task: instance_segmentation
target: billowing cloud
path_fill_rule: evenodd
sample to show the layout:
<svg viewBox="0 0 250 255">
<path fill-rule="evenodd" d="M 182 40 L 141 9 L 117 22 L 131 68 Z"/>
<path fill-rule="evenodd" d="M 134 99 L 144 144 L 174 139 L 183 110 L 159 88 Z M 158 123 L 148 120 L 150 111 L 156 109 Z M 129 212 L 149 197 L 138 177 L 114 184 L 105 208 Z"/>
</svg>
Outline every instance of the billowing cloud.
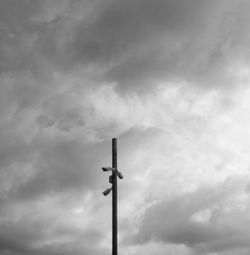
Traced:
<svg viewBox="0 0 250 255">
<path fill-rule="evenodd" d="M 144 242 L 149 239 L 179 244 L 184 244 L 195 249 L 200 253 L 206 251 L 220 251 L 227 250 L 231 248 L 248 247 L 248 241 L 249 235 L 246 224 L 249 220 L 247 213 L 249 209 L 249 194 L 246 189 L 247 182 L 238 180 L 236 181 L 228 180 L 218 187 L 203 187 L 198 189 L 194 192 L 187 193 L 181 196 L 173 197 L 169 200 L 154 204 L 146 213 L 142 221 L 138 236 L 138 242 Z"/>
<path fill-rule="evenodd" d="M 102 197 L 102 191 L 106 188 L 108 176 L 100 171 L 101 167 L 111 165 L 111 137 L 118 136 L 118 165 L 126 178 L 119 183 L 119 242 L 120 254 L 171 254 L 190 255 L 199 254 L 214 255 L 249 254 L 249 176 L 249 129 L 250 97 L 249 42 L 248 29 L 250 4 L 245 0 L 222 1 L 174 0 L 137 0 L 133 1 L 67 0 L 3 0 L 0 4 L 0 236 L 0 252 L 8 255 L 25 254 L 108 254 L 111 249 L 111 199 Z"/>
</svg>

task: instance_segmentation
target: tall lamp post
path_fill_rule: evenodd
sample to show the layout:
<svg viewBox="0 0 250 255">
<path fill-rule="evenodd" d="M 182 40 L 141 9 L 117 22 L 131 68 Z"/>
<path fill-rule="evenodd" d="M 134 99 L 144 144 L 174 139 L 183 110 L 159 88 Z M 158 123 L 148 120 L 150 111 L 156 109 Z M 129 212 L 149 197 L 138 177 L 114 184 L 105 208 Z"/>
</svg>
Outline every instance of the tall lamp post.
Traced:
<svg viewBox="0 0 250 255">
<path fill-rule="evenodd" d="M 119 179 L 123 179 L 123 175 L 118 171 L 117 166 L 117 139 L 113 137 L 112 142 L 112 167 L 104 167 L 101 169 L 105 172 L 110 171 L 113 173 L 109 177 L 109 181 L 112 185 L 112 187 L 105 190 L 103 193 L 106 197 L 112 190 L 112 255 L 118 255 L 117 234 L 118 234 L 117 221 L 117 175 Z"/>
</svg>

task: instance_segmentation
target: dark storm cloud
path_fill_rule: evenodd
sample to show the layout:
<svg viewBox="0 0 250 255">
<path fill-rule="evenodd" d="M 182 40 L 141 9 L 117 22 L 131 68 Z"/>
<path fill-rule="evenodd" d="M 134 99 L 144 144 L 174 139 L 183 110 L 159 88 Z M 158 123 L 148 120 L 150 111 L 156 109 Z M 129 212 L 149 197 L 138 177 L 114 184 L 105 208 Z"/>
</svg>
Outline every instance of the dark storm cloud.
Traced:
<svg viewBox="0 0 250 255">
<path fill-rule="evenodd" d="M 245 27 L 240 26 L 240 21 L 236 10 L 241 9 L 241 5 L 233 2 L 229 6 L 223 1 L 219 3 L 215 1 L 198 1 L 194 0 L 186 1 L 137 1 L 132 2 L 116 1 L 109 1 L 103 5 L 92 21 L 84 27 L 84 23 L 79 25 L 73 46 L 74 57 L 73 62 L 89 64 L 106 68 L 105 78 L 125 86 L 142 86 L 154 84 L 154 80 L 163 81 L 167 78 L 176 78 L 214 85 L 222 85 L 230 79 L 227 69 L 231 61 L 240 57 L 238 50 L 243 41 L 248 42 L 247 38 L 240 38 L 237 34 L 246 31 Z M 239 49 L 243 53 L 245 49 Z"/>
<path fill-rule="evenodd" d="M 96 20 L 86 28 L 81 25 L 76 42 L 78 43 L 78 48 L 76 49 L 77 57 L 91 61 L 98 62 L 106 61 L 109 63 L 115 58 L 127 53 L 127 51 L 135 46 L 146 47 L 143 43 L 154 42 L 154 36 L 158 36 L 162 33 L 177 33 L 185 27 L 191 26 L 193 22 L 193 13 L 200 11 L 199 8 L 205 4 L 200 1 L 167 1 L 157 0 L 153 2 L 151 1 L 145 1 L 138 0 L 129 2 L 119 1 L 106 1 L 97 15 Z M 182 19 L 179 18 L 181 15 Z"/>
<path fill-rule="evenodd" d="M 190 247 L 199 253 L 202 252 L 212 252 L 210 251 L 221 252 L 238 248 L 249 247 L 248 239 L 250 234 L 246 227 L 245 223 L 249 221 L 246 215 L 246 211 L 241 211 L 236 208 L 231 208 L 232 204 L 230 197 L 235 191 L 235 183 L 230 181 L 221 186 L 212 188 L 208 187 L 199 188 L 197 191 L 163 201 L 159 201 L 148 210 L 146 212 L 141 222 L 138 235 L 136 236 L 137 242 L 142 243 L 150 241 L 148 240 L 162 241 L 167 243 L 184 244 Z M 243 185 L 241 189 L 244 193 L 245 181 L 241 181 Z"/>
<path fill-rule="evenodd" d="M 0 45 L 0 54 L 1 58 L 0 63 L 0 72 L 3 73 L 26 71 L 30 71 L 36 74 L 40 77 L 49 75 L 41 74 L 44 67 L 47 73 L 50 71 L 44 66 L 44 62 L 52 64 L 63 60 L 64 53 L 61 49 L 60 44 L 63 43 L 63 30 L 64 20 L 61 15 L 68 9 L 66 8 L 70 6 L 69 1 L 65 0 L 60 1 L 56 0 L 49 1 L 45 0 L 29 1 L 31 0 L 18 1 L 14 0 L 6 1 L 5 0 L 0 2 L 0 30 L 1 34 Z M 70 1 L 71 4 L 77 1 Z"/>
<path fill-rule="evenodd" d="M 246 25 L 249 20 L 247 12 L 249 5 L 246 1 L 233 1 L 229 4 L 225 1 L 214 1 L 182 0 L 174 1 L 152 0 L 120 1 L 57 1 L 38 1 L 34 4 L 29 1 L 20 2 L 12 0 L 7 3 L 2 2 L 3 7 L 2 24 L 2 31 L 4 35 L 0 42 L 2 53 L 1 63 L 2 71 L 27 69 L 40 74 L 44 67 L 48 74 L 50 70 L 46 68 L 46 63 L 66 72 L 78 67 L 84 70 L 92 69 L 93 74 L 88 78 L 93 79 L 97 78 L 111 82 L 115 82 L 124 87 L 151 86 L 157 82 L 172 79 L 189 80 L 199 84 L 204 84 L 212 86 L 228 84 L 232 78 L 229 69 L 233 61 L 243 58 L 249 59 L 246 48 L 249 42 L 248 37 L 244 36 L 247 29 Z"/>
<path fill-rule="evenodd" d="M 55 223 L 50 221 L 50 225 L 48 228 L 48 221 L 44 222 L 43 223 L 43 219 L 37 218 L 31 215 L 30 214 L 30 218 L 22 218 L 22 221 L 13 223 L 11 221 L 7 221 L 3 224 L 1 224 L 0 249 L 3 253 L 12 254 L 68 254 L 69 252 L 72 254 L 80 254 L 83 252 L 87 254 L 99 254 L 100 250 L 96 247 L 92 247 L 91 242 L 100 242 L 101 238 L 103 238 L 103 234 L 101 232 L 93 230 L 89 230 L 82 232 L 76 229 L 73 230 L 67 227 L 63 227 L 61 226 L 55 229 L 50 227 L 55 225 Z M 69 242 L 65 244 L 62 242 L 60 242 L 60 238 L 64 239 L 65 237 L 69 238 Z M 55 243 L 51 242 L 52 238 L 56 238 Z M 57 244 L 56 244 L 59 239 L 59 248 Z M 45 242 L 41 241 L 45 239 Z"/>
<path fill-rule="evenodd" d="M 109 253 L 103 243 L 110 243 L 105 229 L 110 229 L 107 217 L 109 203 L 100 198 L 102 185 L 106 185 L 107 176 L 101 175 L 101 166 L 110 165 L 110 137 L 117 135 L 121 146 L 119 163 L 127 168 L 128 181 L 120 186 L 122 201 L 126 201 L 126 195 L 133 202 L 134 197 L 139 196 L 143 200 L 148 188 L 153 187 L 154 179 L 148 180 L 148 186 L 143 183 L 145 172 L 151 169 L 153 157 L 163 160 L 172 149 L 172 145 L 157 158 L 152 151 L 161 139 L 170 121 L 175 131 L 167 136 L 167 142 L 176 143 L 188 142 L 171 135 L 177 133 L 181 138 L 183 128 L 175 122 L 179 117 L 181 125 L 187 127 L 189 109 L 196 111 L 199 106 L 187 107 L 189 99 L 196 101 L 192 91 L 182 102 L 181 99 L 187 91 L 166 91 L 169 95 L 161 98 L 157 93 L 150 94 L 147 89 L 176 80 L 193 81 L 200 85 L 226 85 L 229 79 L 228 68 L 236 61 L 247 63 L 249 58 L 248 45 L 249 3 L 245 1 L 235 1 L 165 0 L 136 0 L 132 1 L 94 0 L 83 1 L 79 0 L 2 0 L 0 4 L 0 193 L 0 253 L 16 255 L 23 254 L 96 254 Z M 193 221 L 189 218 L 201 209 L 217 204 L 227 196 L 208 188 L 160 202 L 145 212 L 138 238 L 141 243 L 154 239 L 193 247 L 196 252 L 223 251 L 230 248 L 247 247 L 248 230 L 243 227 L 248 220 L 237 211 L 229 215 L 225 224 L 217 226 L 212 222 L 205 225 L 198 221 Z M 200 106 L 209 108 L 213 100 L 203 94 Z M 211 212 L 213 219 L 219 218 L 219 224 L 226 214 L 215 210 Z M 129 93 L 125 96 L 122 89 L 117 95 L 115 88 L 129 88 Z M 140 168 L 142 179 L 134 178 L 141 163 Z M 144 94 L 136 93 L 138 87 L 144 89 Z M 130 211 L 123 203 L 122 207 L 133 215 L 135 211 Z M 230 215 L 234 224 L 229 225 Z M 176 105 L 176 101 L 181 101 L 176 110 Z M 191 117 L 191 127 L 195 126 Z M 241 223 L 237 229 L 235 222 Z"/>
<path fill-rule="evenodd" d="M 0 72 L 8 72 L 13 70 L 17 71 L 27 68 L 31 68 L 33 63 L 32 59 L 34 54 L 34 43 L 36 40 L 35 30 L 36 32 L 37 27 L 32 25 L 30 22 L 31 15 L 38 11 L 40 1 L 33 2 L 28 0 L 21 1 L 11 0 L 9 1 L 1 1 L 0 6 L 0 30 L 1 34 L 0 45 L 0 55 L 1 59 L 0 64 Z"/>
<path fill-rule="evenodd" d="M 87 63 L 93 63 L 94 65 L 111 66 L 105 75 L 107 79 L 121 83 L 127 86 L 133 86 L 147 81 L 149 84 L 156 79 L 160 79 L 168 76 L 172 71 L 172 76 L 176 76 L 181 62 L 188 57 L 186 52 L 191 45 L 195 32 L 200 31 L 202 27 L 206 25 L 207 12 L 210 8 L 205 1 L 164 1 L 160 0 L 154 1 L 141 1 L 137 0 L 132 2 L 116 1 L 107 1 L 96 16 L 96 19 L 86 27 L 82 23 L 79 27 L 75 41 L 76 46 L 75 51 L 75 59 Z M 215 5 L 213 1 L 210 5 Z"/>
<path fill-rule="evenodd" d="M 37 231 L 37 226 L 31 226 L 31 223 L 27 224 L 27 221 L 24 225 L 24 222 L 20 224 L 14 224 L 10 222 L 7 221 L 3 224 L 1 224 L 1 230 L 2 228 L 0 239 L 0 248 L 3 253 L 8 251 L 9 252 L 20 252 L 26 254 L 30 254 L 29 249 L 29 245 L 34 241 L 42 237 L 40 231 Z"/>
</svg>

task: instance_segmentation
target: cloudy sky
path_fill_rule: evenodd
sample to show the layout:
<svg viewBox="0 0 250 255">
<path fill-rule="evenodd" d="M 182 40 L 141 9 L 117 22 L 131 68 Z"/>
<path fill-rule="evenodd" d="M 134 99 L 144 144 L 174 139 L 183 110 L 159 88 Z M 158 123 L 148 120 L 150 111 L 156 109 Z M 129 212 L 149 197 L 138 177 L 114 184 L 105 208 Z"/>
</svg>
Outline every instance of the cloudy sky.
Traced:
<svg viewBox="0 0 250 255">
<path fill-rule="evenodd" d="M 108 175 L 101 172 L 101 167 L 111 165 L 111 137 L 118 137 L 118 166 L 126 178 L 119 183 L 119 254 L 124 255 L 250 255 L 250 249 L 250 31 L 250 1 L 243 0 L 0 0 L 0 255 L 92 255 L 111 254 L 111 197 L 104 197 L 101 192 L 108 187 Z"/>
</svg>

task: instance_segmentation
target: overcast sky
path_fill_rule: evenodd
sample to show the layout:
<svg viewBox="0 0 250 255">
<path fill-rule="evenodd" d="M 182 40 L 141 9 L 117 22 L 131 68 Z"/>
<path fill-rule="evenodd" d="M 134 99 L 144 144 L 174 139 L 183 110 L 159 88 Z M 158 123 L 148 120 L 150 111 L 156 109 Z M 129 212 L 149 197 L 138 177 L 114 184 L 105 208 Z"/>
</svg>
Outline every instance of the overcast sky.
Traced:
<svg viewBox="0 0 250 255">
<path fill-rule="evenodd" d="M 111 137 L 118 137 L 118 167 L 126 178 L 119 183 L 119 255 L 250 255 L 250 50 L 250 1 L 242 0 L 0 0 L 0 255 L 100 255 L 111 254 L 111 196 L 105 197 L 101 194 L 108 186 L 108 174 L 102 173 L 101 167 L 111 165 Z"/>
</svg>

